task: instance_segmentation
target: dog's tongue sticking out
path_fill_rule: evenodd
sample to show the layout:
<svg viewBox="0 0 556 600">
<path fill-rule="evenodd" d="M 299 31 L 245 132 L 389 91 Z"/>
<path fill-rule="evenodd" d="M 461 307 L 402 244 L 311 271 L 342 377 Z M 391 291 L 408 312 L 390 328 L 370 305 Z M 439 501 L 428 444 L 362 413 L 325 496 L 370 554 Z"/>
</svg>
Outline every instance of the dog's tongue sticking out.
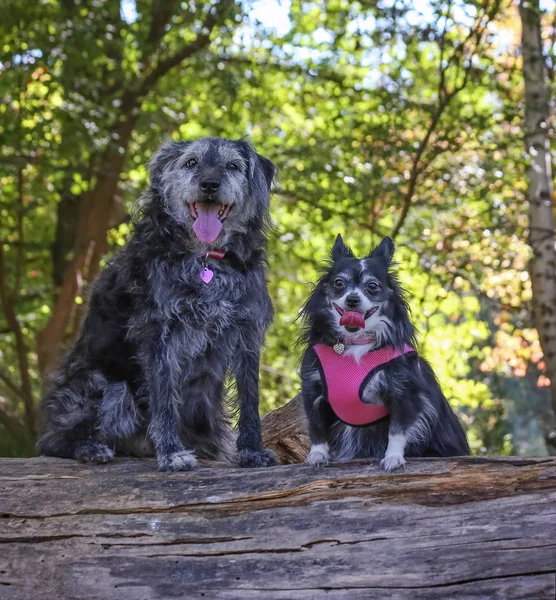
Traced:
<svg viewBox="0 0 556 600">
<path fill-rule="evenodd" d="M 198 239 L 203 243 L 212 243 L 218 236 L 223 227 L 219 217 L 219 211 L 221 210 L 221 206 L 217 204 L 211 204 L 199 203 L 196 205 L 197 215 L 198 215 L 193 224 L 193 230 Z"/>
<path fill-rule="evenodd" d="M 344 312 L 341 317 L 340 321 L 340 325 L 343 326 L 356 328 L 365 328 L 365 323 L 364 316 L 357 312 Z"/>
</svg>

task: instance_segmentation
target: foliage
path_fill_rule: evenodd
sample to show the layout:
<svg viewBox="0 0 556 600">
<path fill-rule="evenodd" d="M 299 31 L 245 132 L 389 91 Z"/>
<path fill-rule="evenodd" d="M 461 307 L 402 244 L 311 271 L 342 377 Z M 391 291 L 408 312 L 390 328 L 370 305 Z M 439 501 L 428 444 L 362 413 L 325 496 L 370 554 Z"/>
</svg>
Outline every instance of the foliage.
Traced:
<svg viewBox="0 0 556 600">
<path fill-rule="evenodd" d="M 94 256 L 71 273 L 77 283 L 64 312 L 61 346 L 75 337 L 96 255 L 100 266 L 130 237 L 132 204 L 147 186 L 146 163 L 162 137 L 249 136 L 259 150 L 277 163 L 280 174 L 272 208 L 276 226 L 270 242 L 270 286 L 277 317 L 267 338 L 262 371 L 262 408 L 266 411 L 282 404 L 298 393 L 297 315 L 337 232 L 342 232 L 360 255 L 387 234 L 396 236 L 400 276 L 411 295 L 415 320 L 421 332 L 422 351 L 432 362 L 448 396 L 467 426 L 476 453 L 545 452 L 538 423 L 548 406 L 542 358 L 528 305 L 531 295 L 524 200 L 526 162 L 521 147 L 522 94 L 515 27 L 515 6 L 496 2 L 430 1 L 420 14 L 410 2 L 292 1 L 285 35 L 254 19 L 250 2 L 211 9 L 209 3 L 136 1 L 136 17 L 124 19 L 119 10 L 131 2 L 47 0 L 23 7 L 9 4 L 8 18 L 1 23 L 0 135 L 4 144 L 0 160 L 0 241 L 4 256 L 2 277 L 17 316 L 29 369 L 22 368 L 16 332 L 5 317 L 0 319 L 0 453 L 29 453 L 32 428 L 25 416 L 24 379 L 28 376 L 35 405 L 40 395 L 42 364 L 39 333 L 52 322 L 77 255 Z M 112 180 L 118 183 L 98 232 L 83 234 L 85 208 L 96 192 Z M 159 66 L 204 35 L 210 36 L 206 43 L 153 79 Z M 523 399 L 535 397 L 533 414 Z M 216 19 L 208 33 L 202 26 L 210 18 Z M 88 241 L 80 251 L 80 234 Z"/>
</svg>

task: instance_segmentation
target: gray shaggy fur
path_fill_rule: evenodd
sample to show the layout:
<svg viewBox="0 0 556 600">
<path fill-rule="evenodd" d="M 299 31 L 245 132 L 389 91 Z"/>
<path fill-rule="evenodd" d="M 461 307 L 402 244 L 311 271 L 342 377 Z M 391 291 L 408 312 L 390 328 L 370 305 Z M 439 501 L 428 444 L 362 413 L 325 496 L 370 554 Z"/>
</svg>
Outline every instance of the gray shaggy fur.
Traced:
<svg viewBox="0 0 556 600">
<path fill-rule="evenodd" d="M 269 194 L 275 170 L 273 163 L 257 154 L 247 142 L 209 138 L 188 142 L 168 142 L 159 149 L 150 165 L 151 186 L 141 205 L 141 216 L 129 244 L 100 275 L 94 286 L 81 334 L 60 368 L 42 403 L 46 423 L 37 449 L 43 454 L 78 459 L 89 462 L 108 462 L 116 452 L 143 456 L 155 452 L 161 470 L 188 470 L 196 465 L 195 456 L 231 460 L 236 442 L 241 466 L 274 465 L 274 455 L 263 448 L 258 410 L 258 377 L 260 350 L 273 313 L 266 286 L 266 233 L 269 220 Z M 223 228 L 212 243 L 202 243 L 192 229 L 198 207 L 230 206 L 230 213 L 221 219 Z M 238 435 L 233 434 L 224 401 L 224 382 L 229 370 L 237 381 Z M 199 278 L 203 266 L 213 269 L 214 277 L 208 285 Z M 205 257 L 209 249 L 226 249 L 224 260 Z"/>
</svg>

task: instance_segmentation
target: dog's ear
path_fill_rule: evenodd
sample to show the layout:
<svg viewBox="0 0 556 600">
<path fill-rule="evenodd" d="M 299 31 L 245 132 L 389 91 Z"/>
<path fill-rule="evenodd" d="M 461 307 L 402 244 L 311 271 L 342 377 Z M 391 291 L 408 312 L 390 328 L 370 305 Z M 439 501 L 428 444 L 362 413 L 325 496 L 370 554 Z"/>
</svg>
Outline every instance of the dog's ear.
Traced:
<svg viewBox="0 0 556 600">
<path fill-rule="evenodd" d="M 249 178 L 253 196 L 257 203 L 264 205 L 268 210 L 270 192 L 276 169 L 275 165 L 270 160 L 256 153 L 250 146 L 249 159 Z"/>
<path fill-rule="evenodd" d="M 276 166 L 268 159 L 257 153 L 255 153 L 257 159 L 258 165 L 263 175 L 267 186 L 269 191 L 270 191 L 272 184 L 276 171 Z"/>
<path fill-rule="evenodd" d="M 389 265 L 391 263 L 395 250 L 395 245 L 393 240 L 389 237 L 385 237 L 380 243 L 369 255 L 369 257 L 381 259 Z"/>
<path fill-rule="evenodd" d="M 354 258 L 354 255 L 350 248 L 345 244 L 341 235 L 342 234 L 338 234 L 336 238 L 335 242 L 333 246 L 331 256 L 333 262 L 343 257 Z"/>
<path fill-rule="evenodd" d="M 248 176 L 253 196 L 258 204 L 262 204 L 268 208 L 269 204 L 269 195 L 276 170 L 275 165 L 268 159 L 258 154 L 247 140 L 241 139 L 236 142 L 239 146 L 240 152 L 244 155 L 247 160 L 248 166 Z"/>
<path fill-rule="evenodd" d="M 189 144 L 189 142 L 177 142 L 170 140 L 166 140 L 159 148 L 154 155 L 149 163 L 149 172 L 151 187 L 158 188 L 165 168 L 171 161 L 179 159 L 184 150 Z"/>
</svg>

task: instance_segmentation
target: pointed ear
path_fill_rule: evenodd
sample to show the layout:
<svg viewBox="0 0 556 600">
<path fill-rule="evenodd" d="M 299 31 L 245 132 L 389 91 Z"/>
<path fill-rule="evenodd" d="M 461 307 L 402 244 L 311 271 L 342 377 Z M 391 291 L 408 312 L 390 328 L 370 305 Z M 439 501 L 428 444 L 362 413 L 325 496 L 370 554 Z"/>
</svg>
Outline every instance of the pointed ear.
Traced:
<svg viewBox="0 0 556 600">
<path fill-rule="evenodd" d="M 395 245 L 393 241 L 390 237 L 385 237 L 380 243 L 369 255 L 369 257 L 376 258 L 380 258 L 390 266 L 395 250 Z"/>
<path fill-rule="evenodd" d="M 342 257 L 348 257 L 353 258 L 354 254 L 348 246 L 346 246 L 341 235 L 342 234 L 338 234 L 333 247 L 331 255 L 333 261 L 335 261 Z"/>
</svg>

